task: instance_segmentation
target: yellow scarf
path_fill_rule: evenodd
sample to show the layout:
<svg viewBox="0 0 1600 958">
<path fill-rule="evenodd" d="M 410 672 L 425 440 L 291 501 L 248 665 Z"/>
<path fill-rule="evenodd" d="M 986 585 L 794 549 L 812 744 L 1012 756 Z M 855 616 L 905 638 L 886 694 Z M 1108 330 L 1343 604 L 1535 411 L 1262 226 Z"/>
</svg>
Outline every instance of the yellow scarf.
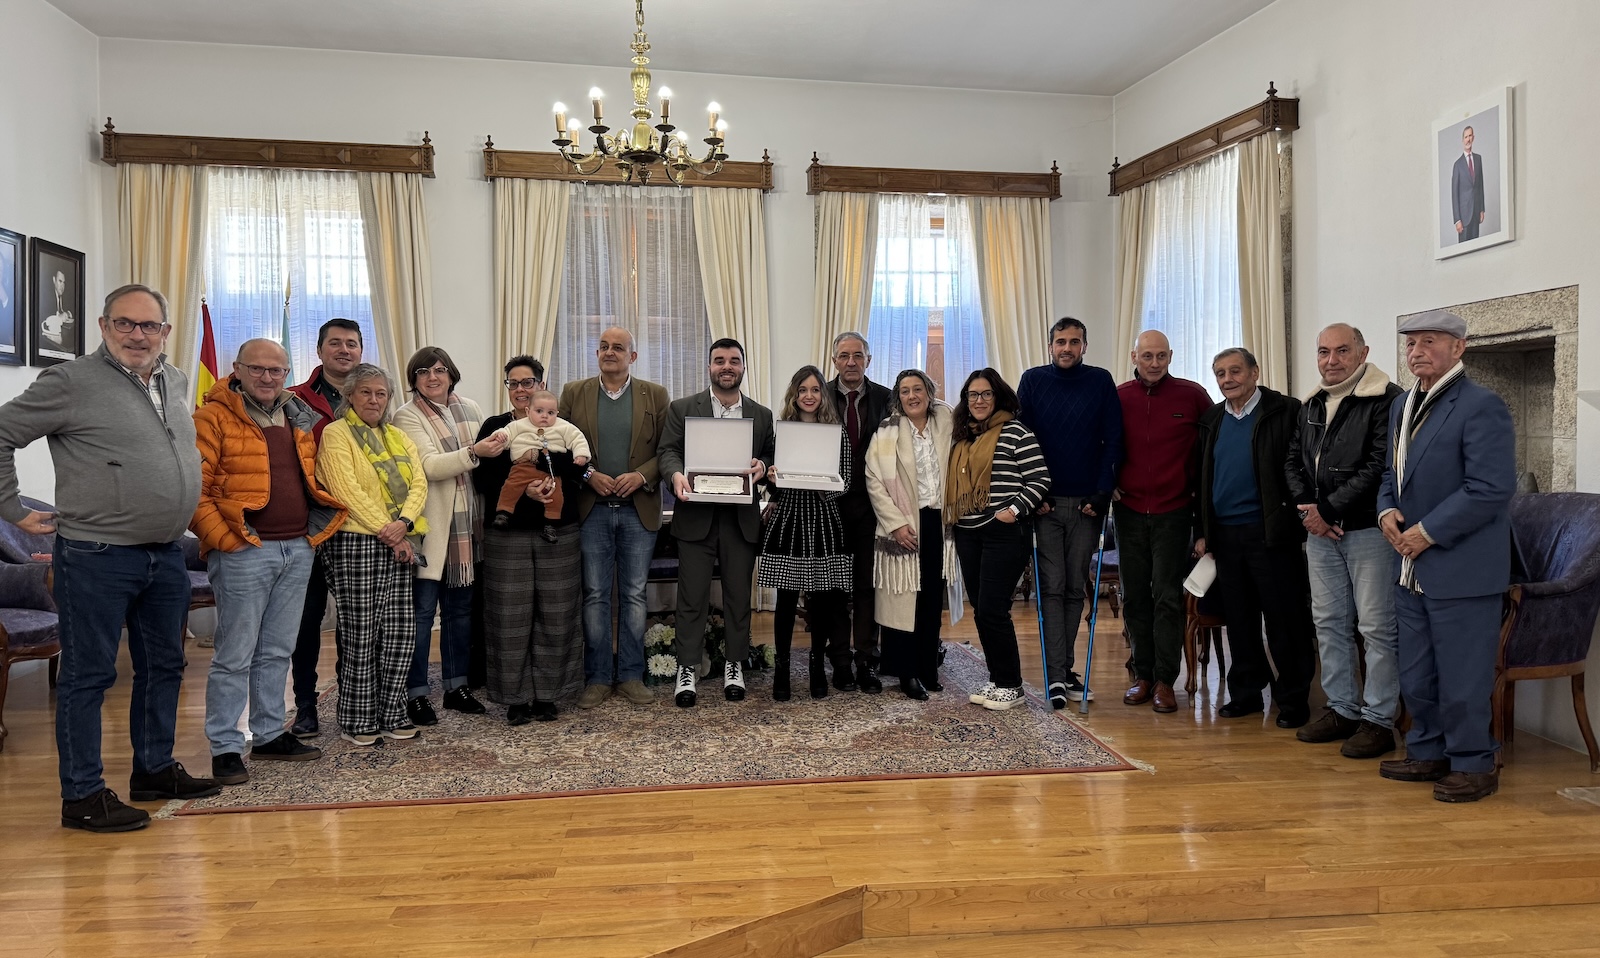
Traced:
<svg viewBox="0 0 1600 958">
<path fill-rule="evenodd" d="M 410 493 L 410 486 L 414 473 L 414 466 L 400 438 L 400 432 L 396 427 L 386 424 L 376 428 L 368 426 L 354 410 L 345 411 L 344 418 L 351 432 L 380 479 L 380 487 L 391 519 L 398 519 L 402 508 Z M 411 537 L 417 540 L 428 532 L 425 516 L 417 516 Z"/>
<path fill-rule="evenodd" d="M 997 410 L 987 420 L 973 423 L 971 427 L 976 435 L 952 446 L 945 492 L 944 521 L 951 525 L 964 516 L 980 514 L 988 507 L 992 468 L 1001 427 L 1013 418 L 1011 413 Z"/>
</svg>

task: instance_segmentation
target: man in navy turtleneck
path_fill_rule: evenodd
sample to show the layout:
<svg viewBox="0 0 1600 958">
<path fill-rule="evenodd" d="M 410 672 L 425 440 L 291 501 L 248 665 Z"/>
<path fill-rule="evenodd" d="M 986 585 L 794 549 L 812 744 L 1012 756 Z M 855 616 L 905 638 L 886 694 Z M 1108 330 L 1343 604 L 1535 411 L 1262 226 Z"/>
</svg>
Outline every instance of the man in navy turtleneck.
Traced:
<svg viewBox="0 0 1600 958">
<path fill-rule="evenodd" d="M 1122 454 L 1123 429 L 1121 408 L 1114 381 L 1107 370 L 1082 363 L 1087 347 L 1086 325 L 1073 317 L 1063 317 L 1050 328 L 1050 364 L 1026 370 L 1019 385 L 1020 419 L 1036 435 L 1051 475 L 1049 498 L 1040 506 L 1037 526 L 1038 570 L 1051 704 L 1063 709 L 1069 698 L 1085 693 L 1074 667 L 1075 644 L 1089 587 L 1091 563 L 1110 502 Z"/>
</svg>

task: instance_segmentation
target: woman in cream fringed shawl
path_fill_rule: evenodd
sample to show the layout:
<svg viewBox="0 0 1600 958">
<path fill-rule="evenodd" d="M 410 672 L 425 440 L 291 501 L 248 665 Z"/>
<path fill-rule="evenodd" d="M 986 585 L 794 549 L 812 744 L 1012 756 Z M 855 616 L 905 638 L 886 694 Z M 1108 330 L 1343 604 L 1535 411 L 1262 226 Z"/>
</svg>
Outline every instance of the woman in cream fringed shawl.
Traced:
<svg viewBox="0 0 1600 958">
<path fill-rule="evenodd" d="M 901 691 L 909 698 L 926 701 L 929 691 L 943 691 L 938 679 L 939 635 L 946 581 L 958 571 L 951 530 L 941 516 L 953 423 L 951 407 L 935 398 L 933 382 L 918 369 L 900 371 L 895 380 L 891 411 L 870 442 L 865 459 L 866 484 L 877 519 L 874 577 L 876 592 L 876 619 L 882 628 L 882 673 L 899 677 Z"/>
</svg>

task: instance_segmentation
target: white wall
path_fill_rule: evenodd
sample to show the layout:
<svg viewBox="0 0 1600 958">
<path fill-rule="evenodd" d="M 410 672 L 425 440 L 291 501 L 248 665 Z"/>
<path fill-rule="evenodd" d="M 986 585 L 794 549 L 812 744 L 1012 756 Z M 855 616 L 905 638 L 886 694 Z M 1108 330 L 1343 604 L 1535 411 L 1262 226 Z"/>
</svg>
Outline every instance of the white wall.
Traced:
<svg viewBox="0 0 1600 958">
<path fill-rule="evenodd" d="M 1580 390 L 1600 389 L 1600 306 L 1600 257 L 1595 257 L 1595 223 L 1600 221 L 1600 193 L 1591 184 L 1600 153 L 1600 127 L 1589 120 L 1588 102 L 1600 83 L 1593 38 L 1600 35 L 1600 5 L 1580 0 L 1509 5 L 1488 0 L 1343 0 L 1281 0 L 1115 97 L 1115 150 L 1124 159 L 1135 157 L 1260 100 L 1270 79 L 1285 96 L 1300 96 L 1300 130 L 1294 134 L 1294 372 L 1296 383 L 1314 382 L 1314 332 L 1338 320 L 1362 326 L 1375 346 L 1372 358 L 1394 374 L 1394 317 L 1429 308 L 1578 283 L 1580 290 Z M 1439 262 L 1432 259 L 1431 122 L 1448 111 L 1507 86 L 1515 87 L 1517 241 Z M 1580 748 L 1566 681 L 1525 683 L 1517 709 L 1518 725 Z M 1600 490 L 1600 422 L 1595 409 L 1579 403 L 1578 484 L 1582 490 Z M 1600 669 L 1600 649 L 1589 662 Z"/>
<path fill-rule="evenodd" d="M 123 131 L 416 143 L 427 129 L 435 146 L 437 177 L 426 185 L 434 269 L 436 339 L 462 366 L 466 395 L 496 403 L 492 352 L 492 186 L 482 176 L 481 151 L 486 134 L 502 149 L 550 150 L 553 128 L 549 105 L 558 99 L 582 109 L 591 85 L 606 89 L 608 118 L 620 117 L 627 84 L 624 57 L 598 67 L 201 44 L 103 40 L 100 49 L 102 111 Z M 777 188 L 766 200 L 774 382 L 810 357 L 813 268 L 813 199 L 805 194 L 805 170 L 815 149 L 825 163 L 1046 172 L 1055 159 L 1063 171 L 1063 199 L 1052 204 L 1057 309 L 1109 324 L 1111 279 L 1108 241 L 1112 205 L 1104 193 L 1110 154 L 1110 98 L 1012 94 L 685 74 L 664 69 L 669 51 L 657 53 L 656 82 L 674 88 L 674 114 L 687 126 L 712 98 L 723 105 L 735 159 L 759 159 L 764 147 L 773 155 Z M 106 221 L 114 224 L 114 171 L 106 169 Z M 116 235 L 107 230 L 105 257 L 114 266 Z"/>
<path fill-rule="evenodd" d="M 0 4 L 0 60 L 13 82 L 9 95 L 0 96 L 0 226 L 32 237 L 36 236 L 87 254 L 85 300 L 91 314 L 103 290 L 99 282 L 102 252 L 95 123 L 98 92 L 97 42 L 94 36 L 42 0 L 3 0 Z M 54 500 L 54 475 L 46 445 L 40 441 L 16 454 L 22 493 L 47 500 Z M 35 379 L 36 368 L 4 366 L 0 368 L 0 404 L 15 397 Z"/>
</svg>

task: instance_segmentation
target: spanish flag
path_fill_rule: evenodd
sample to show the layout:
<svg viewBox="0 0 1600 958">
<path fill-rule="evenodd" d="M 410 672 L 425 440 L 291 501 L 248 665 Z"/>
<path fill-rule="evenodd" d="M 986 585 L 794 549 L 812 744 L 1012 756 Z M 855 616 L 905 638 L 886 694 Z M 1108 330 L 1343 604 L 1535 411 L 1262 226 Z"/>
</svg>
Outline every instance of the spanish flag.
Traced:
<svg viewBox="0 0 1600 958">
<path fill-rule="evenodd" d="M 216 354 L 215 339 L 208 305 L 202 301 L 202 339 L 196 379 L 195 408 L 199 408 L 203 403 L 205 397 L 218 380 L 218 363 Z"/>
</svg>

